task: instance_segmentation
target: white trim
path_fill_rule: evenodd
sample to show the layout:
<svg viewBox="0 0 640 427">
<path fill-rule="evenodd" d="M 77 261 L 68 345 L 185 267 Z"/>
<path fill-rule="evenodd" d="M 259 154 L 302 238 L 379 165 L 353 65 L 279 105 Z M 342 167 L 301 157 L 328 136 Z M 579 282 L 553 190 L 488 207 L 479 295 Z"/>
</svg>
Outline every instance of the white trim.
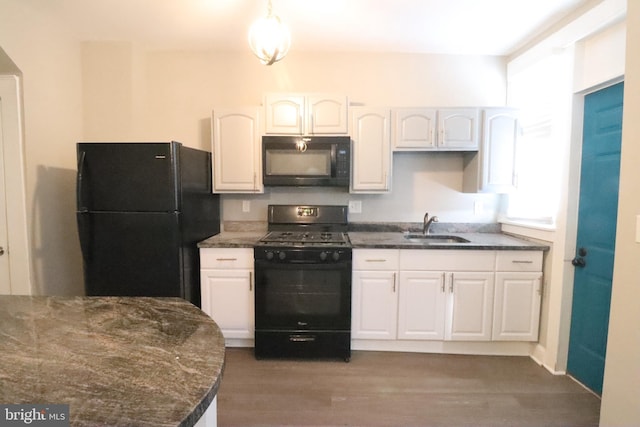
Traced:
<svg viewBox="0 0 640 427">
<path fill-rule="evenodd" d="M 2 131 L 4 157 L 5 181 L 6 189 L 8 236 L 10 255 L 9 261 L 10 265 L 11 294 L 28 295 L 32 294 L 32 280 L 27 221 L 25 171 L 25 160 L 23 146 L 23 127 L 21 85 L 20 77 L 13 75 L 0 75 L 0 93 L 3 122 Z"/>
<path fill-rule="evenodd" d="M 507 74 L 510 75 L 518 70 L 525 68 L 529 65 L 548 55 L 557 49 L 563 49 L 603 29 L 620 21 L 626 17 L 627 5 L 627 0 L 604 0 L 558 30 L 552 33 L 534 46 L 521 54 L 517 54 L 509 59 L 507 66 Z"/>
</svg>

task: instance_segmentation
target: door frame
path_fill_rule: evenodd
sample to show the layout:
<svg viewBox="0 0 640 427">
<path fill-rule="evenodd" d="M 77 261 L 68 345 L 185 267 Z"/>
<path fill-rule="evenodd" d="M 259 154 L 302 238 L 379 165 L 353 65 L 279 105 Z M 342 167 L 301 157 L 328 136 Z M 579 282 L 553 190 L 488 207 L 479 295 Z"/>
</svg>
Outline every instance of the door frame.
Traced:
<svg viewBox="0 0 640 427">
<path fill-rule="evenodd" d="M 6 189 L 5 193 L 7 209 L 8 244 L 10 252 L 9 262 L 10 284 L 10 293 L 20 295 L 32 295 L 32 274 L 27 221 L 24 140 L 24 130 L 22 95 L 22 84 L 21 77 L 17 75 L 0 75 L 0 105 L 2 117 L 2 136 L 0 144 L 4 154 L 5 183 Z"/>
<path fill-rule="evenodd" d="M 570 331 L 573 300 L 573 291 L 575 276 L 575 267 L 570 263 L 577 252 L 578 218 L 580 180 L 582 168 L 581 166 L 583 137 L 584 113 L 584 102 L 586 96 L 624 81 L 624 76 L 620 76 L 574 94 L 573 96 L 571 142 L 569 165 L 569 190 L 567 200 L 567 213 L 564 251 L 563 294 L 561 321 L 561 331 L 556 363 L 556 372 L 566 373 L 568 359 Z"/>
</svg>

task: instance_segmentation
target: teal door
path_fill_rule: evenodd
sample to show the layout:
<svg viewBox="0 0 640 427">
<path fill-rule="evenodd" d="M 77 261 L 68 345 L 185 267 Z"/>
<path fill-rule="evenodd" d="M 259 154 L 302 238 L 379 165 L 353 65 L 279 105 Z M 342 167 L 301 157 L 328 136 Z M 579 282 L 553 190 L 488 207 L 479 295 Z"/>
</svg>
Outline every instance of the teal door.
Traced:
<svg viewBox="0 0 640 427">
<path fill-rule="evenodd" d="M 598 394 L 602 394 L 602 387 L 606 349 L 614 258 L 618 197 L 623 103 L 623 82 L 585 96 L 583 139 L 578 217 L 577 252 L 573 262 L 575 273 L 567 372 Z"/>
</svg>

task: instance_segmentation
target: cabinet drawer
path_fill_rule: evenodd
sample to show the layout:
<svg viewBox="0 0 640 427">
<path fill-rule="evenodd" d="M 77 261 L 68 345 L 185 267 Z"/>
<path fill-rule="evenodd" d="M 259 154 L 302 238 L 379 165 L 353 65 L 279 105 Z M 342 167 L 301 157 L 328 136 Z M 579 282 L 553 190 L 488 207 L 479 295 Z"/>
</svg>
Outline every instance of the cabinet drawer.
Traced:
<svg viewBox="0 0 640 427">
<path fill-rule="evenodd" d="M 496 271 L 542 271 L 542 251 L 498 251 L 496 261 Z"/>
<path fill-rule="evenodd" d="M 418 249 L 414 250 L 409 249 L 400 251 L 400 270 L 405 271 L 413 270 L 432 271 L 494 271 L 496 251 L 444 250 L 422 250 Z"/>
<path fill-rule="evenodd" d="M 204 248 L 200 250 L 200 257 L 201 269 L 253 269 L 254 264 L 253 249 L 249 248 Z"/>
<path fill-rule="evenodd" d="M 353 270 L 398 270 L 399 264 L 399 250 L 375 249 L 357 249 L 353 251 Z"/>
</svg>

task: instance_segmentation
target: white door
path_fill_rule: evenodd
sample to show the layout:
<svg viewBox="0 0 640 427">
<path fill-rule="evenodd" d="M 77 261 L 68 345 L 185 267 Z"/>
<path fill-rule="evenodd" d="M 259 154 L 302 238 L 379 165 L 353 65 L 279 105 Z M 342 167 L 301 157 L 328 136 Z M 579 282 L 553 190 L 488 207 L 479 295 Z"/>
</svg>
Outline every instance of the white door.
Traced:
<svg viewBox="0 0 640 427">
<path fill-rule="evenodd" d="M 397 310 L 396 273 L 389 271 L 355 271 L 353 275 L 352 292 L 352 339 L 382 339 L 391 340 L 396 339 L 397 321 Z"/>
<path fill-rule="evenodd" d="M 4 178 L 5 174 L 4 169 L 4 155 L 3 157 L 4 148 L 2 114 L 0 114 L 0 294 L 11 294 L 11 285 L 9 271 L 8 238 L 7 228 L 6 189 Z M 3 105 L 3 101 L 0 97 L 0 112 L 2 112 Z"/>
<path fill-rule="evenodd" d="M 482 272 L 454 272 L 449 275 L 449 298 L 447 315 L 449 323 L 445 335 L 446 340 L 479 341 L 491 341 L 494 291 L 494 273 Z"/>
<path fill-rule="evenodd" d="M 496 273 L 494 307 L 493 329 L 492 340 L 536 341 L 538 337 L 541 297 L 541 272 L 500 272 Z"/>
<path fill-rule="evenodd" d="M 215 320 L 226 339 L 238 339 L 254 338 L 254 297 L 251 271 L 245 270 L 201 270 L 201 280 L 202 310 Z"/>
<path fill-rule="evenodd" d="M 215 193 L 241 193 L 245 192 L 258 193 L 263 191 L 262 183 L 260 139 L 259 108 L 247 107 L 246 108 L 218 109 L 213 110 L 212 129 L 213 139 L 213 188 Z"/>
<path fill-rule="evenodd" d="M 22 113 L 19 77 L 11 75 L 0 75 L 0 245 L 3 253 L 0 257 L 0 294 L 10 294 L 28 295 L 32 293 L 31 278 L 31 267 L 27 227 L 26 198 L 25 194 L 24 159 L 22 124 Z"/>
<path fill-rule="evenodd" d="M 398 339 L 444 340 L 445 315 L 446 295 L 444 285 L 445 272 L 409 271 L 400 271 L 399 296 L 398 323 Z"/>
<path fill-rule="evenodd" d="M 468 109 L 444 109 L 438 111 L 438 125 L 439 133 L 438 146 L 442 149 L 449 149 L 474 150 L 478 148 L 479 142 L 479 136 L 478 132 L 479 124 L 479 110 L 474 108 Z"/>
<path fill-rule="evenodd" d="M 390 120 L 390 110 L 382 108 L 355 107 L 350 110 L 353 163 L 351 192 L 385 192 L 390 190 L 391 173 Z"/>
</svg>

